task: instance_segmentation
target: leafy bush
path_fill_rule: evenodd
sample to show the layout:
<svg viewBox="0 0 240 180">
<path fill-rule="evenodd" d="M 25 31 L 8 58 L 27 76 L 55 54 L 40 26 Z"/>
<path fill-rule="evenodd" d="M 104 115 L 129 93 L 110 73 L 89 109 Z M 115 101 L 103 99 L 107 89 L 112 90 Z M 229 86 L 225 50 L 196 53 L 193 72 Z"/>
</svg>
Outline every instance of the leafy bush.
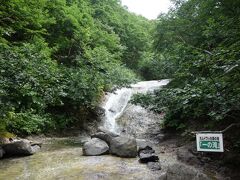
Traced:
<svg viewBox="0 0 240 180">
<path fill-rule="evenodd" d="M 240 76 L 239 46 L 240 40 L 232 37 L 239 37 L 239 12 L 238 10 L 240 6 L 239 2 L 233 1 L 204 1 L 191 0 L 187 1 L 176 1 L 176 6 L 167 14 L 159 15 L 158 24 L 156 28 L 154 45 L 158 56 L 163 58 L 161 63 L 169 65 L 173 68 L 172 81 L 167 87 L 147 95 L 137 95 L 133 101 L 141 104 L 157 112 L 165 112 L 165 124 L 167 127 L 182 128 L 187 128 L 192 127 L 199 130 L 207 127 L 218 130 L 234 122 L 239 122 L 240 112 L 240 84 L 239 80 Z M 164 73 L 163 66 L 159 65 L 153 69 L 160 68 L 159 73 Z"/>
<path fill-rule="evenodd" d="M 119 87 L 126 86 L 136 80 L 135 72 L 127 68 L 137 64 L 145 49 L 145 47 L 149 47 L 148 39 L 150 35 L 147 26 L 152 24 L 144 18 L 130 13 L 116 1 L 63 0 L 55 1 L 41 0 L 29 3 L 27 0 L 10 0 L 1 2 L 0 12 L 0 128 L 2 132 L 7 130 L 20 134 L 40 133 L 51 128 L 62 128 L 82 123 L 86 121 L 87 115 L 98 103 L 104 91 Z"/>
<path fill-rule="evenodd" d="M 54 121 L 46 114 L 42 115 L 38 114 L 33 114 L 32 112 L 28 112 L 20 113 L 9 112 L 7 116 L 7 130 L 16 134 L 28 135 L 31 134 L 38 134 L 44 132 L 45 132 L 48 130 L 53 130 L 55 127 Z"/>
</svg>

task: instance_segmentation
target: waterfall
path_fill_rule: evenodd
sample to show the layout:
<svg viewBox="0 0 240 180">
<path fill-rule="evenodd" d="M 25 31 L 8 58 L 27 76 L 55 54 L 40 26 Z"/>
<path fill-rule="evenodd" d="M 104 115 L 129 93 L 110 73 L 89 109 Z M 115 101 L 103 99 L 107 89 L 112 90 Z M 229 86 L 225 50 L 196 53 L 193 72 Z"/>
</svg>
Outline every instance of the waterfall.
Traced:
<svg viewBox="0 0 240 180">
<path fill-rule="evenodd" d="M 131 88 L 122 88 L 117 90 L 113 93 L 109 93 L 106 98 L 106 100 L 102 107 L 105 109 L 105 115 L 104 122 L 103 126 L 110 131 L 117 133 L 119 133 L 119 129 L 117 125 L 115 120 L 121 116 L 121 115 L 124 111 L 131 97 L 134 93 L 142 93 L 151 92 L 169 83 L 169 80 L 165 79 L 167 80 L 155 81 L 142 81 L 131 85 Z"/>
<path fill-rule="evenodd" d="M 132 94 L 132 90 L 129 88 L 121 88 L 123 89 L 118 89 L 115 93 L 111 93 L 106 103 L 103 108 L 105 109 L 105 116 L 104 127 L 109 130 L 113 132 L 118 132 L 118 128 L 116 126 L 115 119 L 121 116 L 121 114 L 124 110 L 127 105 L 129 100 L 130 100 Z"/>
</svg>

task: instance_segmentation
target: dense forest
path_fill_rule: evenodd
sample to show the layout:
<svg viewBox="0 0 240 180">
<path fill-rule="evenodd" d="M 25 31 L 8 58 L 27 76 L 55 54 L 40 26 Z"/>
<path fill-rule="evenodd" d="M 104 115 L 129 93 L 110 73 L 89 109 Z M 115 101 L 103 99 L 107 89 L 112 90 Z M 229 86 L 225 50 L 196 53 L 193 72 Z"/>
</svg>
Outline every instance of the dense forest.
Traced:
<svg viewBox="0 0 240 180">
<path fill-rule="evenodd" d="M 240 68 L 240 2 L 233 0 L 207 0 L 203 1 L 195 0 L 172 0 L 174 5 L 167 14 L 160 14 L 157 20 L 150 20 L 132 13 L 117 0 L 37 0 L 33 1 L 21 0 L 1 0 L 0 13 L 0 127 L 1 133 L 10 132 L 16 134 L 34 134 L 81 124 L 98 104 L 104 92 L 128 85 L 140 79 L 150 80 L 167 78 L 171 79 L 170 84 L 164 88 L 147 95 L 136 95 L 132 101 L 158 113 L 165 113 L 164 127 L 180 130 L 190 128 L 194 129 L 201 128 L 218 129 L 239 121 L 240 115 Z"/>
<path fill-rule="evenodd" d="M 227 127 L 231 124 L 238 124 L 240 116 L 240 16 L 240 1 L 228 0 L 207 0 L 203 1 L 195 0 L 189 0 L 187 1 L 179 0 L 174 1 L 175 6 L 166 14 L 159 15 L 154 33 L 153 51 L 156 58 L 157 64 L 149 67 L 149 71 L 154 73 L 151 78 L 155 78 L 157 73 L 159 79 L 167 76 L 171 81 L 168 86 L 157 91 L 153 94 L 135 96 L 133 102 L 140 104 L 158 113 L 165 113 L 165 119 L 164 126 L 171 129 L 178 130 L 221 130 Z M 231 146 L 240 150 L 239 130 L 234 130 L 229 132 L 233 143 Z"/>
<path fill-rule="evenodd" d="M 144 18 L 128 12 L 126 8 L 122 7 L 120 1 L 116 0 L 40 0 L 33 1 L 21 0 L 2 0 L 0 8 L 0 69 L 1 67 L 0 76 L 0 128 L 2 132 L 8 131 L 17 134 L 22 134 L 41 133 L 49 130 L 65 128 L 74 125 L 79 125 L 97 105 L 104 92 L 118 87 L 125 86 L 132 82 L 136 81 L 139 77 L 136 73 L 138 70 L 138 65 L 145 57 L 145 55 L 150 48 L 150 33 L 154 23 Z"/>
</svg>

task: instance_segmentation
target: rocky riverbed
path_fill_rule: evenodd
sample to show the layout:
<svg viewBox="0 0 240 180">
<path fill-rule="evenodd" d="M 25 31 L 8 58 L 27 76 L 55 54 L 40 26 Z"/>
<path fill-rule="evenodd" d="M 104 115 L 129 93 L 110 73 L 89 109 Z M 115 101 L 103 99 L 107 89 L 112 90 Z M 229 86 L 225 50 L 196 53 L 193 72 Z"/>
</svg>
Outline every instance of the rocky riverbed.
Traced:
<svg viewBox="0 0 240 180">
<path fill-rule="evenodd" d="M 81 145 L 76 137 L 72 138 L 46 138 L 43 142 L 41 152 L 37 153 L 32 156 L 22 157 L 14 157 L 0 160 L 0 179 L 48 179 L 111 179 L 156 179 L 162 172 L 154 173 L 144 164 L 139 163 L 137 158 L 122 158 L 110 155 L 98 156 L 83 156 Z M 161 157 L 161 161 L 171 163 L 175 162 L 175 158 L 170 154 L 166 153 Z M 163 163 L 163 167 L 165 170 L 165 163 Z"/>
<path fill-rule="evenodd" d="M 114 152 L 119 149 L 109 147 L 111 155 L 105 149 L 101 156 L 86 156 L 86 145 L 83 149 L 83 144 L 88 141 L 92 145 L 90 133 L 82 133 L 80 129 L 66 133 L 72 135 L 67 137 L 29 137 L 29 141 L 34 141 L 41 142 L 41 151 L 31 156 L 19 157 L 9 157 L 0 160 L 0 180 L 13 180 L 17 179 L 30 180 L 54 179 L 79 180 L 99 180 L 97 179 L 109 180 L 187 180 L 227 179 L 221 177 L 216 169 L 211 167 L 207 168 L 208 162 L 207 158 L 202 162 L 201 156 L 193 151 L 195 145 L 185 146 L 186 143 L 178 144 L 182 137 L 176 136 L 170 136 L 164 133 L 161 128 L 162 114 L 155 114 L 141 107 L 133 105 L 128 102 L 129 98 L 125 92 L 130 96 L 133 93 L 150 91 L 167 83 L 169 81 L 160 81 L 142 82 L 135 85 L 132 90 L 124 89 L 109 97 L 110 101 L 104 107 L 108 118 L 104 118 L 102 123 L 105 127 L 118 133 L 122 136 L 129 136 L 138 142 L 145 141 L 151 144 L 150 146 L 155 152 L 148 149 L 147 156 L 151 151 L 153 160 L 160 161 L 156 163 L 145 163 L 146 158 L 145 154 L 142 154 L 142 164 L 139 160 L 139 157 L 131 154 L 130 158 L 122 158 L 122 153 Z M 146 149 L 138 154 L 141 160 L 141 153 L 145 153 Z M 115 139 L 122 143 L 125 139 Z M 89 153 L 96 153 L 96 151 Z M 116 108 L 111 108 L 113 106 Z M 96 138 L 96 136 L 91 137 Z"/>
</svg>

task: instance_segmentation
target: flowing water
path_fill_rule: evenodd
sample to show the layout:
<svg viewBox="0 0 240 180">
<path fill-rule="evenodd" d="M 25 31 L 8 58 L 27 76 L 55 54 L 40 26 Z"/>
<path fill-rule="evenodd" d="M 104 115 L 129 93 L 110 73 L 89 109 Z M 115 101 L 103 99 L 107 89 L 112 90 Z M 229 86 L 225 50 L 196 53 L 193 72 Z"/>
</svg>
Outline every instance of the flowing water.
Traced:
<svg viewBox="0 0 240 180">
<path fill-rule="evenodd" d="M 154 91 L 154 90 L 163 86 L 169 83 L 169 80 L 163 80 L 159 81 L 143 81 L 136 84 L 132 84 L 130 88 L 124 88 L 120 89 L 113 93 L 109 93 L 107 96 L 105 103 L 104 102 L 103 107 L 105 111 L 104 127 L 111 131 L 116 133 L 120 133 L 121 130 L 119 126 L 116 122 L 116 119 L 120 118 L 123 113 L 125 110 L 132 95 L 138 93 L 144 93 Z"/>
<path fill-rule="evenodd" d="M 155 180 L 162 172 L 154 172 L 147 168 L 146 164 L 140 164 L 137 158 L 121 158 L 109 155 L 101 156 L 94 156 L 90 157 L 82 156 L 82 143 L 89 137 L 83 136 L 77 136 L 70 138 L 43 138 L 43 146 L 40 152 L 32 156 L 8 158 L 0 160 L 0 180 L 10 180 L 14 179 L 25 180 L 59 179 L 88 180 L 100 179 L 113 180 L 111 179 L 120 180 L 129 179 L 133 180 L 137 179 L 142 180 Z M 130 88 L 125 88 L 117 90 L 115 93 L 111 93 L 107 95 L 106 100 L 103 106 L 106 111 L 106 116 L 103 121 L 105 127 L 114 132 L 122 132 L 125 128 L 125 133 L 129 133 L 137 137 L 139 136 L 143 137 L 144 132 L 151 131 L 158 133 L 158 128 L 155 132 L 154 127 L 157 125 L 152 122 L 160 119 L 160 115 L 149 114 L 149 112 L 140 107 L 131 105 L 128 102 L 132 95 L 139 92 L 146 93 L 167 84 L 169 80 L 163 80 L 161 81 L 146 81 L 135 84 Z M 173 157 L 171 153 L 163 153 L 160 158 L 163 170 L 170 164 L 176 161 L 175 157 Z"/>
</svg>

